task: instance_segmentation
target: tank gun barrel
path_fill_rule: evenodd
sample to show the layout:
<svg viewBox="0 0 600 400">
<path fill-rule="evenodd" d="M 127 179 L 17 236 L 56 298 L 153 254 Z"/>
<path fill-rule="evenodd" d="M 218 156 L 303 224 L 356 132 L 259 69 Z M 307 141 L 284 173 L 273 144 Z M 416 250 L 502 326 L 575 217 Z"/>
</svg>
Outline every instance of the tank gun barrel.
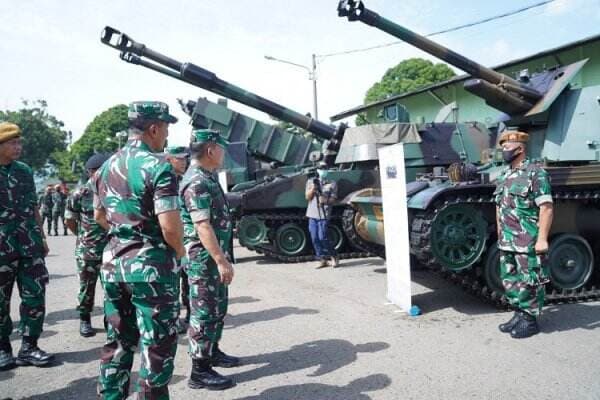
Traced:
<svg viewBox="0 0 600 400">
<path fill-rule="evenodd" d="M 127 35 L 107 25 L 101 33 L 101 42 L 121 52 L 120 56 L 123 61 L 142 66 L 217 94 L 232 99 L 248 106 L 264 112 L 274 117 L 304 129 L 325 140 L 337 140 L 343 133 L 343 126 L 337 127 L 327 124 L 302 114 L 262 97 L 252 93 L 219 78 L 212 72 L 192 63 L 183 63 L 162 54 L 149 48 L 143 44 L 136 41 Z"/>
<path fill-rule="evenodd" d="M 481 96 L 486 95 L 485 99 L 495 107 L 510 114 L 527 112 L 543 96 L 540 92 L 506 75 L 493 70 L 465 57 L 458 53 L 381 16 L 377 13 L 366 8 L 362 0 L 341 0 L 338 4 L 338 16 L 347 17 L 349 21 L 359 21 L 377 28 L 432 55 L 433 55 L 479 79 L 484 88 L 475 85 L 471 85 L 475 94 Z"/>
</svg>

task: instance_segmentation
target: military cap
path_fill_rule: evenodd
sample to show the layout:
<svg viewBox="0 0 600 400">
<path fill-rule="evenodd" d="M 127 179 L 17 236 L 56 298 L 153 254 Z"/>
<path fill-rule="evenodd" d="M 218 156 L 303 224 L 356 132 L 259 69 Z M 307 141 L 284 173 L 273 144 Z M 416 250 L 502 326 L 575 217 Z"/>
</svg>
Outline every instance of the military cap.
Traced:
<svg viewBox="0 0 600 400">
<path fill-rule="evenodd" d="M 189 157 L 190 155 L 189 148 L 184 146 L 170 146 L 166 148 L 165 147 L 164 153 L 171 156 L 181 158 Z"/>
<path fill-rule="evenodd" d="M 209 129 L 197 129 L 192 131 L 190 142 L 192 144 L 199 143 L 213 142 L 224 148 L 226 148 L 230 143 L 223 137 L 222 137 L 218 131 Z"/>
<path fill-rule="evenodd" d="M 104 162 L 110 158 L 110 154 L 106 153 L 99 153 L 91 156 L 87 161 L 85 165 L 85 168 L 89 170 L 95 170 L 100 168 Z"/>
<path fill-rule="evenodd" d="M 512 142 L 527 143 L 529 139 L 529 135 L 527 133 L 518 131 L 506 131 L 501 134 L 499 141 L 500 146 L 501 145 L 506 142 Z"/>
<path fill-rule="evenodd" d="M 128 111 L 128 117 L 129 121 L 145 121 L 158 120 L 170 123 L 175 123 L 179 120 L 169 113 L 169 108 L 166 103 L 157 101 L 137 101 L 129 104 Z"/>
<path fill-rule="evenodd" d="M 2 122 L 0 125 L 0 143 L 2 143 L 17 137 L 20 137 L 21 132 L 20 127 L 15 124 L 8 122 Z"/>
</svg>

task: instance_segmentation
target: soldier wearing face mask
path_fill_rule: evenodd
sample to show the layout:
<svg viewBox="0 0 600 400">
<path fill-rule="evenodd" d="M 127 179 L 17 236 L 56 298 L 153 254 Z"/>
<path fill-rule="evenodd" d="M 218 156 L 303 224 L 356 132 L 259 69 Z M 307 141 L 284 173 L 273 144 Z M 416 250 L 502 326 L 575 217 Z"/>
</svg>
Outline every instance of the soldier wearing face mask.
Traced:
<svg viewBox="0 0 600 400">
<path fill-rule="evenodd" d="M 549 175 L 539 164 L 528 160 L 526 153 L 526 144 L 529 138 L 528 134 L 517 131 L 507 131 L 502 134 L 498 143 L 502 146 L 503 159 L 508 165 L 498 179 L 495 195 L 497 222 L 498 246 L 501 251 L 500 265 L 502 281 L 508 301 L 516 311 L 511 320 L 499 326 L 501 332 L 509 333 L 514 338 L 526 338 L 539 332 L 537 320 L 542 310 L 545 294 L 544 284 L 549 281 L 545 258 L 548 251 L 548 237 L 553 217 L 553 207 Z"/>
</svg>

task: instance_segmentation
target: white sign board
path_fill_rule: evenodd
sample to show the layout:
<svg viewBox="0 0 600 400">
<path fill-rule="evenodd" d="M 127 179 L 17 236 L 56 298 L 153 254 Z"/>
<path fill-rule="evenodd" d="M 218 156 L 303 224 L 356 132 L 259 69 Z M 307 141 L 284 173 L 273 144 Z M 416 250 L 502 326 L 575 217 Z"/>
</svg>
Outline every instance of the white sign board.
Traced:
<svg viewBox="0 0 600 400">
<path fill-rule="evenodd" d="M 413 308 L 411 299 L 412 295 L 411 286 L 409 229 L 408 222 L 406 184 L 403 143 L 379 148 L 379 164 L 380 168 L 383 206 L 387 277 L 387 299 L 405 311 L 413 316 L 418 308 Z"/>
</svg>

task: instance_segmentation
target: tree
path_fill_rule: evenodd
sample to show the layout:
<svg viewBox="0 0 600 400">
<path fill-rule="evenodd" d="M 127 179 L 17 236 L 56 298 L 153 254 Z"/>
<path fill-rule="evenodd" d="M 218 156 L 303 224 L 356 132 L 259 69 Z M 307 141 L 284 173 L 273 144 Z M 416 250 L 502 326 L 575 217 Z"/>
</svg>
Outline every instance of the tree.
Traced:
<svg viewBox="0 0 600 400">
<path fill-rule="evenodd" d="M 387 70 L 381 80 L 373 85 L 367 92 L 363 104 L 367 104 L 413 91 L 426 86 L 447 80 L 455 76 L 454 71 L 447 65 L 442 63 L 434 64 L 433 62 L 419 58 L 410 58 Z M 357 117 L 357 126 L 366 123 L 366 117 L 362 114 Z"/>
<path fill-rule="evenodd" d="M 0 111 L 0 121 L 7 121 L 17 124 L 20 128 L 22 132 L 23 152 L 20 160 L 31 166 L 38 176 L 46 176 L 49 172 L 49 167 L 55 165 L 57 161 L 55 156 L 59 152 L 64 150 L 67 145 L 67 139 L 71 133 L 64 130 L 64 123 L 52 115 L 47 112 L 47 102 L 43 100 L 28 101 L 24 99 L 22 108 L 16 111 Z"/>
<path fill-rule="evenodd" d="M 118 132 L 127 130 L 128 126 L 127 109 L 126 105 L 121 104 L 112 107 L 96 116 L 85 129 L 83 135 L 73 144 L 68 152 L 63 152 L 59 157 L 59 177 L 70 181 L 75 180 L 84 172 L 84 166 L 87 159 L 96 153 L 103 152 L 113 152 L 117 150 L 119 146 L 119 138 L 114 135 Z"/>
</svg>

